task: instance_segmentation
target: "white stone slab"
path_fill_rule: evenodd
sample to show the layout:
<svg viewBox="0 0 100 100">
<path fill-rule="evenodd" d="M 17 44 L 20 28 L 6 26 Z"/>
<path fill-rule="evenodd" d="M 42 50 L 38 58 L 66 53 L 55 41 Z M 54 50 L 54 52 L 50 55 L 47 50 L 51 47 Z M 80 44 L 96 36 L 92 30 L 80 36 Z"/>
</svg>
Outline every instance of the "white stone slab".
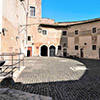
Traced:
<svg viewBox="0 0 100 100">
<path fill-rule="evenodd" d="M 88 69 L 84 66 L 74 66 L 69 68 L 74 71 L 76 71 L 83 70 L 84 71 Z"/>
</svg>

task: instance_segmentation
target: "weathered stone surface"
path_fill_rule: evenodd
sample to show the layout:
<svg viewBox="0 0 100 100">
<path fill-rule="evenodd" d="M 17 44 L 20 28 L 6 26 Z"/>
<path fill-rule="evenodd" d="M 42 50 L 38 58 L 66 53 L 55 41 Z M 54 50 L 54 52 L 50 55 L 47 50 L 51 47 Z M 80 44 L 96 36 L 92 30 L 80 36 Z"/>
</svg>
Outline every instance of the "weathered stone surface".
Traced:
<svg viewBox="0 0 100 100">
<path fill-rule="evenodd" d="M 22 73 L 19 78 L 21 83 L 16 82 L 14 85 L 9 86 L 9 88 L 23 91 L 35 94 L 52 97 L 53 100 L 100 100 L 100 60 L 82 59 L 78 59 L 78 58 L 74 60 L 70 59 L 69 60 L 65 58 L 44 58 L 35 57 L 32 61 L 31 58 L 27 59 L 25 62 L 26 67 Z M 66 75 L 68 76 L 70 80 L 67 80 L 67 78 L 63 81 L 53 81 L 55 82 L 48 81 L 50 79 L 46 79 L 48 75 L 50 75 L 49 73 L 51 73 L 51 76 L 49 76 L 49 77 L 57 79 L 57 78 L 61 78 L 61 79 Z M 38 79 L 39 76 L 37 75 L 41 75 L 43 74 L 41 73 L 46 74 L 45 76 L 45 80 L 46 80 L 49 82 L 46 82 L 34 83 L 34 79 Z M 75 77 L 77 77 L 81 75 L 82 70 L 79 68 L 77 71 L 77 67 L 79 66 L 84 67 L 84 65 L 85 65 L 88 70 L 85 71 L 85 72 L 79 79 L 75 80 Z M 74 65 L 75 70 L 72 70 L 70 69 L 71 65 Z M 36 74 L 37 72 L 35 73 L 36 69 L 37 70 L 42 74 Z M 51 66 L 52 72 L 52 74 L 50 68 L 48 71 L 46 70 L 50 67 L 47 66 Z M 60 77 L 55 78 L 55 75 L 56 77 L 58 72 Z M 80 62 L 84 64 L 78 64 L 77 64 L 77 62 Z M 28 63 L 26 64 L 26 61 L 30 63 Z M 77 65 L 75 69 L 75 64 Z M 67 70 L 63 70 L 63 68 L 65 69 Z M 35 75 L 32 77 L 30 76 Z M 68 62 L 71 61 L 71 63 Z M 47 71 L 47 73 L 43 73 L 46 72 Z M 56 60 L 59 59 L 61 60 Z M 45 69 L 46 71 L 44 71 Z M 46 64 L 43 64 L 44 63 Z M 32 65 L 34 66 L 31 66 Z M 59 70 L 61 71 L 58 71 Z M 23 83 L 24 82 L 26 83 Z"/>
<path fill-rule="evenodd" d="M 7 85 L 5 86 L 9 85 L 13 85 L 14 83 L 14 81 L 12 77 L 8 77 L 4 78 L 1 82 L 2 87 L 4 84 L 4 86 Z"/>
<path fill-rule="evenodd" d="M 33 57 L 31 58 L 26 58 L 25 60 L 25 64 L 26 68 L 24 70 L 20 75 L 16 82 L 21 82 L 26 84 L 27 83 L 34 83 L 49 82 L 60 81 L 73 80 L 77 80 L 84 74 L 85 70 L 82 70 L 74 72 L 72 69 L 69 68 L 74 66 L 75 67 L 83 65 L 82 66 L 82 67 L 86 67 L 83 64 L 77 61 L 76 61 L 69 59 L 52 57 L 48 58 L 44 57 Z"/>
<path fill-rule="evenodd" d="M 12 90 L 8 88 L 4 88 L 0 89 L 0 100 L 53 100 L 49 97 L 42 96 L 38 95 L 32 94 L 29 93 L 16 90 Z"/>
</svg>

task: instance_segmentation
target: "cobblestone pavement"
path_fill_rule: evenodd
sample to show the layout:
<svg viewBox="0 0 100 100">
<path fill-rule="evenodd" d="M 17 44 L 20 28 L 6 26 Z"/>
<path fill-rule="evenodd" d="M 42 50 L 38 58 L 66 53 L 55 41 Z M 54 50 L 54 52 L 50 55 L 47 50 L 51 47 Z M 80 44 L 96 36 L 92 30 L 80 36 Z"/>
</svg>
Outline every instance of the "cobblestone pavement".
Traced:
<svg viewBox="0 0 100 100">
<path fill-rule="evenodd" d="M 1 88 L 0 91 L 0 100 L 52 100 L 52 98 L 44 96 L 42 96 L 38 95 L 25 92 L 17 90 L 6 88 Z"/>
<path fill-rule="evenodd" d="M 20 76 L 18 80 L 19 81 L 23 82 L 21 83 L 16 83 L 13 85 L 5 86 L 11 88 L 28 92 L 41 95 L 48 96 L 52 97 L 53 99 L 54 100 L 100 100 L 100 60 L 81 59 L 73 59 L 55 58 L 34 58 L 34 68 L 29 70 L 26 68 Z M 34 69 L 35 69 L 35 66 L 37 67 L 36 69 L 36 70 L 40 68 L 40 69 L 42 68 L 38 66 L 38 67 L 35 65 L 37 65 L 36 63 L 40 64 L 39 63 L 40 61 L 42 63 L 40 63 L 42 65 L 44 61 L 46 67 L 49 68 L 48 66 L 51 65 L 56 65 L 56 67 L 55 66 L 51 66 L 53 67 L 51 69 L 57 74 L 53 77 L 58 76 L 56 77 L 61 81 L 50 82 L 46 82 L 34 83 L 34 80 L 32 84 L 32 78 L 31 76 L 30 82 L 24 80 L 27 80 L 27 74 L 25 77 L 24 74 L 23 74 L 26 69 L 30 72 Z M 62 77 L 67 76 L 69 77 L 65 78 L 63 79 L 65 80 L 60 80 L 62 79 L 58 77 L 59 76 L 61 75 Z M 87 69 L 85 71 L 79 66 L 84 67 L 84 64 Z M 78 68 L 74 68 L 78 66 L 80 67 Z M 44 74 L 44 72 L 46 71 L 42 70 Z M 48 61 L 51 61 L 49 64 Z M 56 72 L 57 70 L 58 72 L 58 73 Z M 23 77 L 23 79 L 20 78 Z M 61 69 L 64 68 L 63 70 Z M 56 69 L 54 68 L 58 68 Z M 31 72 L 30 74 L 32 74 Z M 57 67 L 58 66 L 60 67 Z M 45 70 L 45 67 L 44 68 Z M 59 72 L 60 71 L 62 72 Z M 54 76 L 54 73 L 53 74 Z"/>
<path fill-rule="evenodd" d="M 26 67 L 18 79 L 17 82 L 28 83 L 36 83 L 47 82 L 58 81 L 73 80 L 77 80 L 84 74 L 85 70 L 81 70 L 83 69 L 77 71 L 74 69 L 78 67 L 85 68 L 85 66 L 81 63 L 77 61 L 69 59 L 62 58 L 52 57 L 33 57 L 31 58 L 26 58 L 25 61 L 25 65 Z"/>
</svg>

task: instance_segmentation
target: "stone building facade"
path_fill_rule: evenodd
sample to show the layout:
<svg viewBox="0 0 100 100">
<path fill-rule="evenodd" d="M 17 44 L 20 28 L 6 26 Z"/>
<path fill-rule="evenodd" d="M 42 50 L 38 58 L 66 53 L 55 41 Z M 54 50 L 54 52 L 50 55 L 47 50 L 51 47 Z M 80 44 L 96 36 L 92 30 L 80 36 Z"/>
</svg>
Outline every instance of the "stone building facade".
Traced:
<svg viewBox="0 0 100 100">
<path fill-rule="evenodd" d="M 25 36 L 26 30 L 21 27 L 21 25 L 26 24 L 26 12 L 24 6 L 26 6 L 25 2 L 21 3 L 23 2 L 20 2 L 20 0 L 1 0 L 2 2 L 2 25 L 1 40 L 1 49 L 0 47 L 1 53 L 18 53 L 22 51 L 20 50 L 24 50 L 25 41 L 26 37 Z"/>
<path fill-rule="evenodd" d="M 8 0 L 10 1 L 4 0 L 0 0 L 3 1 L 2 20 L 2 29 L 4 29 L 4 32 L 1 33 L 1 53 L 6 52 L 19 52 L 23 53 L 27 56 L 72 56 L 88 58 L 94 58 L 99 59 L 100 57 L 100 18 L 90 20 L 73 22 L 58 22 L 58 23 L 51 19 L 42 18 L 41 15 L 41 0 Z M 9 44 L 8 42 L 9 40 Z"/>
<path fill-rule="evenodd" d="M 57 31 L 57 35 L 60 34 L 59 40 L 57 45 L 57 43 L 56 42 L 56 47 L 62 46 L 61 47 L 61 53 L 60 51 L 61 56 L 70 56 L 77 57 L 90 58 L 99 59 L 100 57 L 100 24 L 99 26 L 100 22 L 100 18 L 95 19 L 83 21 L 75 22 L 66 23 L 68 22 L 63 23 L 65 22 L 55 23 L 51 25 L 43 24 L 39 25 L 44 28 L 44 26 L 47 31 L 48 29 L 46 28 L 50 28 L 50 30 L 48 34 L 52 33 L 52 29 L 55 29 Z M 59 50 L 57 47 L 57 53 L 59 56 Z M 55 35 L 55 32 L 54 33 Z"/>
</svg>

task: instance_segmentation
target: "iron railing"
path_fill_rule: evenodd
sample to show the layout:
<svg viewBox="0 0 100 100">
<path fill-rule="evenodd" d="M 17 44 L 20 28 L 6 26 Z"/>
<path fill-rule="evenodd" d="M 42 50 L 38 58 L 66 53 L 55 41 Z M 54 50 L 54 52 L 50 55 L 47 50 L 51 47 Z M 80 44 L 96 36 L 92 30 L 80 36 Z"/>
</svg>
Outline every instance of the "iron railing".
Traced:
<svg viewBox="0 0 100 100">
<path fill-rule="evenodd" d="M 19 67 L 24 66 L 24 57 L 25 57 L 23 53 L 4 53 L 0 54 L 0 56 L 1 60 L 5 61 L 5 64 L 2 66 L 0 67 L 4 69 L 5 70 L 1 71 L 1 73 L 5 73 L 5 72 L 7 73 L 2 76 L 4 76 L 11 75 L 9 76 L 13 77 L 14 69 L 17 68 L 18 68 L 19 71 L 20 69 L 21 68 Z M 6 70 L 7 70 L 10 69 L 9 72 L 6 72 Z"/>
</svg>

